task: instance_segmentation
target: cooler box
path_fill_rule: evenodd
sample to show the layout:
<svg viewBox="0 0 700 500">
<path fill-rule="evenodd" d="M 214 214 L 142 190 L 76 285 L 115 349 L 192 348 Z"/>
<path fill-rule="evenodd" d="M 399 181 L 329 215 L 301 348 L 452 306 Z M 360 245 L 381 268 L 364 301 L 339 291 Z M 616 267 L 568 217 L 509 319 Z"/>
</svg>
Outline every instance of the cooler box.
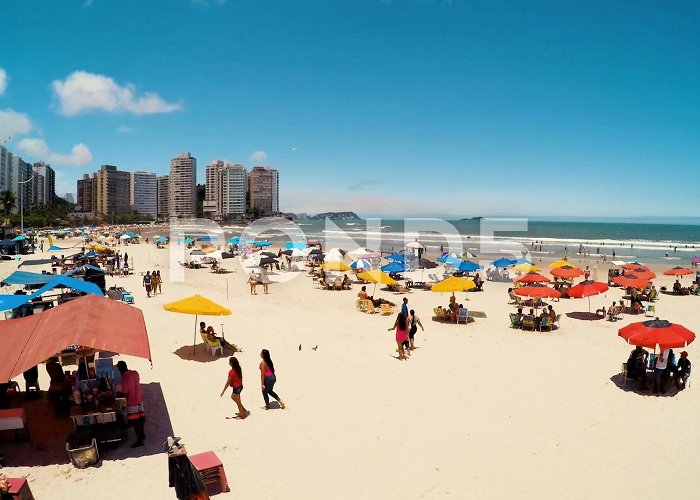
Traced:
<svg viewBox="0 0 700 500">
<path fill-rule="evenodd" d="M 70 460 L 76 468 L 82 469 L 95 464 L 99 461 L 99 454 L 97 446 L 96 439 L 90 435 L 82 433 L 73 433 L 67 438 L 66 447 Z"/>
</svg>

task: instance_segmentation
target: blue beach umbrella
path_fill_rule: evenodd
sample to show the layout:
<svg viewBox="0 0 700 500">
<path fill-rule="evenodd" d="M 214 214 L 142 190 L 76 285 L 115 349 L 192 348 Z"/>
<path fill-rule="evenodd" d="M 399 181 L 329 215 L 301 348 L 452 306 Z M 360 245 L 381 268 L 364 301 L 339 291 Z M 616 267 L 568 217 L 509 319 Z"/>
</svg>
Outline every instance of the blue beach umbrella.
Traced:
<svg viewBox="0 0 700 500">
<path fill-rule="evenodd" d="M 496 260 L 491 263 L 494 267 L 499 268 L 505 268 L 510 266 L 515 265 L 515 260 L 508 259 L 504 257 L 503 257 Z"/>
<path fill-rule="evenodd" d="M 229 239 L 227 243 L 231 245 L 239 245 L 241 241 L 241 238 L 239 237 L 233 237 Z"/>
<path fill-rule="evenodd" d="M 371 267 L 371 263 L 368 261 L 364 259 L 358 259 L 351 263 L 350 266 L 353 269 L 366 269 Z"/>
<path fill-rule="evenodd" d="M 23 235 L 18 235 L 17 237 L 13 238 L 12 242 L 13 241 L 17 241 L 15 242 L 22 241 L 26 240 L 26 237 Z"/>
<path fill-rule="evenodd" d="M 285 249 L 290 250 L 296 249 L 301 250 L 306 248 L 307 247 L 306 243 L 302 242 L 289 242 L 285 245 Z"/>
<path fill-rule="evenodd" d="M 398 262 L 399 261 L 394 261 L 381 267 L 381 271 L 388 273 L 395 273 L 407 271 L 409 266 L 407 264 Z"/>
<path fill-rule="evenodd" d="M 266 240 L 261 241 L 251 243 L 255 247 L 268 247 L 272 245 L 272 243 Z"/>
<path fill-rule="evenodd" d="M 457 269 L 463 272 L 473 272 L 482 269 L 482 266 L 479 265 L 470 261 L 461 261 L 458 266 L 456 266 Z"/>
<path fill-rule="evenodd" d="M 523 258 L 520 258 L 515 260 L 515 265 L 524 264 L 534 265 L 533 264 L 532 262 L 528 260 Z"/>
<path fill-rule="evenodd" d="M 204 242 L 212 242 L 213 240 L 214 239 L 210 236 L 202 236 L 198 238 L 197 237 L 197 241 Z"/>
<path fill-rule="evenodd" d="M 406 261 L 406 257 L 401 254 L 395 253 L 386 257 L 387 261 L 388 260 L 399 262 L 404 262 Z"/>
<path fill-rule="evenodd" d="M 166 243 L 168 241 L 167 238 L 168 237 L 161 237 L 156 240 L 159 243 Z"/>
<path fill-rule="evenodd" d="M 194 238 L 188 237 L 184 239 L 184 244 L 189 244 L 194 242 L 196 240 L 192 239 Z"/>
</svg>

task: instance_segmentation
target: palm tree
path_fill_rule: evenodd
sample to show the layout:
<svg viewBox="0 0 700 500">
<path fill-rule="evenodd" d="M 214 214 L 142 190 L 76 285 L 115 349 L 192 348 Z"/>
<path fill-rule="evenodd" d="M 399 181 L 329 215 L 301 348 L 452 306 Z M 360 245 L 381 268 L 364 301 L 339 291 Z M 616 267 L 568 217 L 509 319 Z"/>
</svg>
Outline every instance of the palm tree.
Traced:
<svg viewBox="0 0 700 500">
<path fill-rule="evenodd" d="M 0 202 L 3 206 L 3 211 L 5 216 L 10 215 L 12 209 L 17 206 L 17 199 L 15 193 L 10 190 L 7 190 L 0 192 Z"/>
</svg>

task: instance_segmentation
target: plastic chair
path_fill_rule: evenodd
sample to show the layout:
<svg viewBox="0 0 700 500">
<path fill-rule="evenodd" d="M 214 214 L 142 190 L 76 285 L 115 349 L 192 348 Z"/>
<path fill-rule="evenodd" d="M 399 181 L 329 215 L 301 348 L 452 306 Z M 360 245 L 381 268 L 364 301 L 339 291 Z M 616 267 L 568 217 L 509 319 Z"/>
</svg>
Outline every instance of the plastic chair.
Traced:
<svg viewBox="0 0 700 500">
<path fill-rule="evenodd" d="M 207 338 L 206 334 L 202 332 L 201 337 L 203 340 L 205 345 L 209 351 L 212 357 L 216 356 L 218 351 L 220 356 L 224 356 L 223 348 L 219 341 L 211 341 Z"/>
<path fill-rule="evenodd" d="M 650 304 L 649 306 L 648 304 L 645 310 L 645 317 L 655 317 L 656 315 L 655 306 Z"/>
<path fill-rule="evenodd" d="M 549 330 L 547 331 L 552 331 L 553 326 L 553 322 L 551 318 L 551 317 L 548 316 L 541 319 L 539 327 L 539 331 L 542 332 L 545 328 Z"/>
<path fill-rule="evenodd" d="M 517 328 L 521 328 L 521 322 L 517 320 L 519 319 L 517 317 L 517 313 L 509 313 L 510 320 L 511 324 L 511 327 Z"/>
<path fill-rule="evenodd" d="M 527 328 L 531 330 L 532 331 L 534 331 L 535 327 L 535 321 L 533 317 L 531 316 L 524 316 L 522 319 L 521 328 L 523 329 Z"/>
</svg>

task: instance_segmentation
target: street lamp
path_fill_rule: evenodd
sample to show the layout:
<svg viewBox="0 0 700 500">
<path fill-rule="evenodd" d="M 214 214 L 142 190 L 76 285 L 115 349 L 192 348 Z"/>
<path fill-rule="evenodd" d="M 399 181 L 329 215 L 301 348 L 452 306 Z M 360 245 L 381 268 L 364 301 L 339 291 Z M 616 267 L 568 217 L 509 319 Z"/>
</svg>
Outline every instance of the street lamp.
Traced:
<svg viewBox="0 0 700 500">
<path fill-rule="evenodd" d="M 20 191 L 20 207 L 21 229 L 21 234 L 25 233 L 24 232 L 23 213 L 23 201 L 24 195 L 23 197 L 24 190 L 23 185 L 28 183 L 34 180 L 33 172 L 32 175 L 29 179 L 22 181 L 18 181 L 18 188 Z M 20 172 L 20 179 L 22 176 Z"/>
</svg>

